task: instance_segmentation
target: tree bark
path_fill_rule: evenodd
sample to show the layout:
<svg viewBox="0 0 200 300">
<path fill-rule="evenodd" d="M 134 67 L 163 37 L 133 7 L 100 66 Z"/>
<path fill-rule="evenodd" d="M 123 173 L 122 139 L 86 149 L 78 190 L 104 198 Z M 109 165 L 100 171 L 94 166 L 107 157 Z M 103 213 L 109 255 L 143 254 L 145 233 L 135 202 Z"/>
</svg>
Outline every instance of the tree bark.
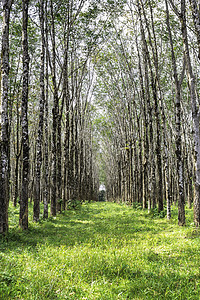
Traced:
<svg viewBox="0 0 200 300">
<path fill-rule="evenodd" d="M 158 212 L 161 212 L 163 209 L 163 185 L 162 162 L 161 139 L 160 113 L 159 103 L 158 96 L 157 88 L 158 74 L 158 60 L 156 47 L 155 45 L 155 51 L 151 40 L 151 35 L 150 33 L 148 24 L 144 10 L 143 4 L 142 3 L 143 13 L 149 37 L 149 42 L 152 50 L 153 56 L 153 60 L 156 74 L 154 74 L 147 42 L 145 36 L 145 35 L 142 18 L 142 14 L 140 2 L 139 0 L 137 1 L 138 5 L 140 21 L 140 24 L 142 39 L 145 55 L 147 59 L 147 62 L 149 66 L 151 82 L 152 93 L 154 105 L 154 109 L 156 128 L 155 133 L 156 131 L 156 141 L 155 150 L 157 159 L 158 181 L 158 189 L 157 198 L 158 208 Z M 154 43 L 156 46 L 156 41 L 154 39 Z"/>
<path fill-rule="evenodd" d="M 55 22 L 54 18 L 53 5 L 53 1 L 51 0 L 51 7 L 52 37 L 52 71 L 53 91 L 53 100 L 54 98 L 52 112 L 53 118 L 52 139 L 52 178 L 51 199 L 51 216 L 55 216 L 57 212 L 57 132 L 58 112 L 58 92 L 56 78 L 56 53 L 55 32 L 55 26 L 54 22 Z"/>
<path fill-rule="evenodd" d="M 44 108 L 44 189 L 43 200 L 44 204 L 43 217 L 44 219 L 48 218 L 48 211 L 49 191 L 49 148 L 48 150 L 49 142 L 49 130 L 48 126 L 49 112 L 49 106 L 48 101 L 49 95 L 48 91 L 49 79 L 48 60 L 49 62 L 48 51 L 48 31 L 47 12 L 48 0 L 46 0 L 45 3 L 45 29 L 44 27 L 45 34 L 45 38 L 44 38 L 46 49 L 46 60 L 45 73 L 46 93 L 44 99 L 45 99 Z"/>
<path fill-rule="evenodd" d="M 181 226 L 185 225 L 185 204 L 184 193 L 183 172 L 182 151 L 182 141 L 181 134 L 182 136 L 181 123 L 181 92 L 181 88 L 182 78 L 178 79 L 176 60 L 175 56 L 173 43 L 170 25 L 169 13 L 167 0 L 165 0 L 166 8 L 167 20 L 166 18 L 167 24 L 169 37 L 171 50 L 171 54 L 173 69 L 173 74 L 175 85 L 176 98 L 175 102 L 176 118 L 176 153 L 177 163 L 178 185 L 178 191 L 179 195 L 178 204 L 178 224 Z M 185 66 L 183 66 L 183 73 L 182 71 L 183 75 L 185 71 Z"/>
<path fill-rule="evenodd" d="M 184 47 L 184 54 L 185 54 L 187 74 L 191 100 L 192 112 L 194 132 L 195 156 L 194 154 L 195 166 L 195 185 L 194 208 L 194 220 L 196 227 L 199 227 L 200 223 L 200 131 L 199 127 L 200 121 L 200 111 L 197 104 L 196 93 L 196 81 L 195 76 L 193 72 L 192 66 L 189 49 L 188 40 L 187 28 L 186 19 L 186 11 L 185 0 L 181 0 L 181 15 L 180 13 L 181 27 L 182 35 Z"/>
<path fill-rule="evenodd" d="M 45 77 L 44 73 L 45 69 L 45 45 L 44 24 L 44 0 L 40 0 L 40 8 L 39 15 L 40 19 L 41 41 L 40 74 L 40 92 L 39 113 L 39 122 L 37 138 L 36 145 L 36 161 L 35 182 L 34 202 L 33 213 L 33 219 L 34 221 L 38 222 L 40 217 L 40 209 L 41 187 L 41 175 L 42 157 L 42 153 L 43 131 L 44 115 L 45 93 Z"/>
<path fill-rule="evenodd" d="M 29 75 L 29 64 L 28 41 L 28 35 L 27 31 L 28 23 L 28 10 L 29 0 L 22 0 L 23 16 L 22 38 L 23 54 L 23 74 L 22 101 L 21 108 L 22 116 L 21 114 L 22 134 L 22 153 L 23 157 L 22 174 L 22 184 L 20 204 L 20 208 L 19 225 L 23 230 L 28 229 L 28 195 L 29 173 L 29 145 L 28 122 L 27 114 L 28 108 L 28 97 Z"/>
<path fill-rule="evenodd" d="M 198 57 L 200 61 L 200 5 L 198 0 L 198 5 L 196 0 L 190 0 L 190 2 L 192 10 L 193 20 L 195 28 L 197 38 L 198 48 Z"/>
<path fill-rule="evenodd" d="M 8 91 L 9 69 L 9 32 L 10 12 L 12 4 L 12 0 L 4 0 L 3 3 L 3 15 L 2 38 L 1 60 L 0 81 L 0 142 L 0 234 L 5 234 L 8 230 L 8 216 L 9 194 L 8 182 L 9 176 L 9 132 L 8 109 Z"/>
</svg>

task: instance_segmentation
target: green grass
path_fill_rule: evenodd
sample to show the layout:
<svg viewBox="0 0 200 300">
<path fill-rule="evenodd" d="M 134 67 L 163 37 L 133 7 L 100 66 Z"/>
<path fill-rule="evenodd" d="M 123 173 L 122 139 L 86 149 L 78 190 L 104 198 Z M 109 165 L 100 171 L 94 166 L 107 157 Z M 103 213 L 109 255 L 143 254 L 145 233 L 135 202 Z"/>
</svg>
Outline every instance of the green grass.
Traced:
<svg viewBox="0 0 200 300">
<path fill-rule="evenodd" d="M 139 209 L 134 209 L 123 205 L 111 203 L 92 203 L 83 205 L 77 210 L 70 210 L 54 218 L 36 223 L 30 222 L 30 229 L 26 232 L 22 232 L 16 225 L 18 221 L 18 209 L 10 208 L 10 231 L 7 238 L 0 241 L 0 299 L 88 299 L 102 300 L 129 299 L 200 299 L 200 249 L 199 232 L 193 228 L 192 211 L 187 209 L 187 227 L 177 227 L 177 211 L 174 207 L 172 220 L 168 221 L 164 218 L 155 217 Z"/>
</svg>

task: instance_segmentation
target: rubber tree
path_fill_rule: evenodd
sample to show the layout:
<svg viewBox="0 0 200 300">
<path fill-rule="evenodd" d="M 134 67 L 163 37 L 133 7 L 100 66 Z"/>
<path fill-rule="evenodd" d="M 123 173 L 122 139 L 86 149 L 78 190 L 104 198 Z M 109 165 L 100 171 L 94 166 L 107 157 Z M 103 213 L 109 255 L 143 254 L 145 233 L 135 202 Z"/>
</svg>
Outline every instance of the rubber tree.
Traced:
<svg viewBox="0 0 200 300">
<path fill-rule="evenodd" d="M 29 74 L 29 63 L 30 57 L 29 59 L 28 40 L 28 14 L 29 0 L 23 0 L 22 3 L 23 24 L 22 27 L 22 37 L 23 59 L 23 64 L 22 87 L 22 92 L 21 115 L 22 137 L 22 180 L 20 205 L 19 226 L 24 230 L 28 229 L 28 197 L 29 175 L 29 141 L 28 122 L 28 118 L 27 114 L 28 110 Z"/>
<path fill-rule="evenodd" d="M 9 196 L 8 179 L 9 149 L 9 131 L 8 108 L 8 103 L 9 79 L 9 33 L 10 13 L 12 4 L 12 0 L 2 0 L 3 12 L 2 37 L 1 59 L 0 74 L 0 234 L 5 234 L 8 230 L 8 212 Z"/>
</svg>

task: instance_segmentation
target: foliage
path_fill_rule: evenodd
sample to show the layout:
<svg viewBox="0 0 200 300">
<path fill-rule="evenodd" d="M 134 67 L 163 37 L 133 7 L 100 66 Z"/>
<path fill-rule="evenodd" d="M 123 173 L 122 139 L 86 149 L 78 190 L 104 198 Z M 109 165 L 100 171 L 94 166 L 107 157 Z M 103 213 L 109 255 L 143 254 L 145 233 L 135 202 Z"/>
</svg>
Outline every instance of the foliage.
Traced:
<svg viewBox="0 0 200 300">
<path fill-rule="evenodd" d="M 84 204 L 77 210 L 68 210 L 63 214 L 38 223 L 31 223 L 28 231 L 24 232 L 15 228 L 19 208 L 10 208 L 10 231 L 7 237 L 0 245 L 0 299 L 86 299 L 125 299 L 199 299 L 200 290 L 199 269 L 199 232 L 194 231 L 192 220 L 192 211 L 187 209 L 188 226 L 179 228 L 176 224 L 177 208 L 173 209 L 171 221 L 154 216 L 154 218 L 145 211 L 114 203 L 100 202 L 88 204 Z"/>
<path fill-rule="evenodd" d="M 150 215 L 154 218 L 154 217 L 158 217 L 162 218 L 166 217 L 167 213 L 167 209 L 165 207 L 163 211 L 159 212 L 157 207 L 156 207 L 150 211 Z"/>
</svg>

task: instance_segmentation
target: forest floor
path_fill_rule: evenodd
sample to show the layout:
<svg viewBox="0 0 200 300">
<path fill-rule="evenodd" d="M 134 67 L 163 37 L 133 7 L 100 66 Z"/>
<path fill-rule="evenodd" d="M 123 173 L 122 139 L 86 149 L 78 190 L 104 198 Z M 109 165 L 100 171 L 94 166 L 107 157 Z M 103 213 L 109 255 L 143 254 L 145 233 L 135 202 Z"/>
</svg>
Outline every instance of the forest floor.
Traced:
<svg viewBox="0 0 200 300">
<path fill-rule="evenodd" d="M 192 210 L 187 210 L 187 227 L 177 227 L 177 209 L 173 208 L 172 219 L 168 221 L 155 214 L 149 214 L 141 209 L 113 203 L 102 202 L 98 203 L 84 204 L 75 210 L 69 210 L 53 218 L 37 223 L 30 222 L 29 230 L 23 233 L 17 226 L 19 209 L 10 208 L 10 231 L 6 239 L 0 240 L 0 299 L 35 299 L 86 299 L 90 300 L 141 299 L 200 299 L 200 237 L 199 232 L 195 230 L 192 220 Z"/>
</svg>

